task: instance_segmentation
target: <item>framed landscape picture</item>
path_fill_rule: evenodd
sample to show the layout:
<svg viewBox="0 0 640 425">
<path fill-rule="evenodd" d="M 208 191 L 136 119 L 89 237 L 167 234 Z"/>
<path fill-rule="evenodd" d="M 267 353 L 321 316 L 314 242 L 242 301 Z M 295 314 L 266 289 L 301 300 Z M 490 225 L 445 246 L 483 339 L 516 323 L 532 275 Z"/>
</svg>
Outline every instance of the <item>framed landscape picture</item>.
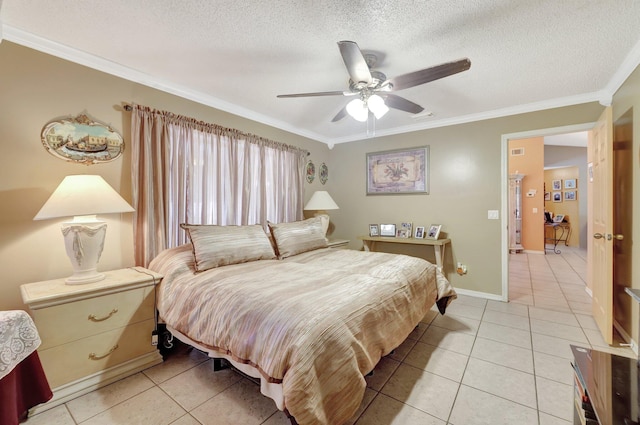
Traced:
<svg viewBox="0 0 640 425">
<path fill-rule="evenodd" d="M 366 154 L 367 177 L 366 190 L 366 195 L 415 194 L 428 194 L 429 146 L 370 153 Z"/>
</svg>

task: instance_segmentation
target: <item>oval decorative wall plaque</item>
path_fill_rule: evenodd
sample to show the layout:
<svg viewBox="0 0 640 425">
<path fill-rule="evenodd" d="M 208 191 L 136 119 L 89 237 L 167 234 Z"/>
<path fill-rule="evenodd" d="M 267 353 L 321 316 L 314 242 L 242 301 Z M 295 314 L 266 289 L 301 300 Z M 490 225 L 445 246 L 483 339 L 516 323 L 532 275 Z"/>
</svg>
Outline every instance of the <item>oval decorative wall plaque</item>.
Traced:
<svg viewBox="0 0 640 425">
<path fill-rule="evenodd" d="M 41 140 L 46 150 L 53 155 L 63 160 L 81 163 L 88 165 L 104 162 L 113 161 L 121 155 L 124 149 L 124 142 L 121 135 L 108 125 L 92 120 L 82 113 L 74 118 L 67 118 L 51 121 L 44 126 L 41 133 Z"/>
</svg>

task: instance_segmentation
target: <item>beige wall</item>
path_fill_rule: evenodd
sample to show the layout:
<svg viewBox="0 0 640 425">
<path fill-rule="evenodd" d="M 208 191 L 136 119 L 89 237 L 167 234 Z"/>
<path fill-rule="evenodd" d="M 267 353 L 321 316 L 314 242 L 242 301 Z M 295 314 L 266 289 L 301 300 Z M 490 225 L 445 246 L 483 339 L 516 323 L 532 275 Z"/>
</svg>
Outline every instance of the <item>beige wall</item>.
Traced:
<svg viewBox="0 0 640 425">
<path fill-rule="evenodd" d="M 553 146 L 545 145 L 545 168 L 550 168 L 569 167 L 574 166 L 578 168 L 577 200 L 578 206 L 578 218 L 572 218 L 572 226 L 576 226 L 579 230 L 579 248 L 587 250 L 587 238 L 588 210 L 587 206 L 588 196 L 588 185 L 586 184 L 588 172 L 587 167 L 587 147 L 559 146 Z"/>
<path fill-rule="evenodd" d="M 534 138 L 509 140 L 508 147 L 508 162 L 509 174 L 519 173 L 525 175 L 522 181 L 522 209 L 521 213 L 522 221 L 522 237 L 521 244 L 526 251 L 538 252 L 542 253 L 544 249 L 544 243 L 542 230 L 544 226 L 544 216 L 543 212 L 544 204 L 543 176 L 544 156 L 544 138 L 539 136 Z M 512 156 L 511 151 L 517 148 L 524 148 L 524 155 L 518 156 Z M 527 193 L 532 190 L 537 191 L 533 197 L 527 197 Z"/>
<path fill-rule="evenodd" d="M 487 220 L 487 210 L 501 210 L 502 180 L 502 167 L 501 136 L 505 134 L 591 122 L 596 120 L 603 107 L 598 104 L 581 105 L 507 117 L 392 136 L 374 138 L 337 145 L 331 152 L 333 175 L 339 184 L 331 187 L 331 194 L 341 208 L 338 213 L 331 213 L 337 235 L 350 240 L 352 249 L 363 246 L 356 236 L 368 234 L 368 224 L 412 222 L 416 226 L 434 223 L 443 225 L 442 229 L 453 241 L 445 257 L 445 270 L 453 285 L 461 289 L 496 295 L 502 295 L 501 246 L 501 232 L 507 220 Z M 430 195 L 419 195 L 366 196 L 365 158 L 367 152 L 430 145 Z M 468 273 L 463 276 L 455 274 L 453 267 L 458 261 L 467 265 Z M 433 260 L 433 256 L 416 248 L 412 253 Z M 407 252 L 405 247 L 389 246 L 384 249 Z"/>
<path fill-rule="evenodd" d="M 580 229 L 579 198 L 578 187 L 587 183 L 580 180 L 578 167 L 562 167 L 560 168 L 549 169 L 544 171 L 544 180 L 547 191 L 551 193 L 551 200 L 545 203 L 545 210 L 554 213 L 551 215 L 562 214 L 566 216 L 565 220 L 571 224 L 571 233 L 567 244 L 572 247 L 578 247 L 580 239 Z M 577 184 L 575 189 L 568 189 L 576 193 L 576 199 L 573 201 L 568 201 L 564 199 L 564 194 L 566 190 L 563 183 L 567 179 L 575 179 Z M 554 180 L 561 180 L 562 188 L 558 191 L 554 191 L 552 184 Z M 554 192 L 561 194 L 561 202 L 555 202 L 553 199 Z"/>
<path fill-rule="evenodd" d="M 3 153 L 0 157 L 0 267 L 2 274 L 0 281 L 0 310 L 24 308 L 18 288 L 24 283 L 68 276 L 73 272 L 65 252 L 60 227 L 61 220 L 32 221 L 32 219 L 61 180 L 68 174 L 99 174 L 129 201 L 131 201 L 131 163 L 129 137 L 131 115 L 120 108 L 123 102 L 134 102 L 230 127 L 307 149 L 312 153 L 310 157 L 317 165 L 326 161 L 330 170 L 329 185 L 333 180 L 328 146 L 314 141 L 211 108 L 14 44 L 5 40 L 0 45 L 0 142 Z M 91 117 L 111 125 L 122 134 L 125 140 L 124 156 L 112 162 L 89 166 L 66 162 L 51 155 L 43 147 L 40 140 L 41 129 L 49 120 L 76 115 L 87 112 Z M 108 223 L 105 247 L 99 266 L 100 271 L 133 266 L 132 214 L 102 216 Z M 306 184 L 307 198 L 316 190 L 323 187 L 317 179 L 311 184 Z"/>
<path fill-rule="evenodd" d="M 369 223 L 389 223 L 413 222 L 414 226 L 438 223 L 453 242 L 445 257 L 445 269 L 455 287 L 500 296 L 502 283 L 501 258 L 501 232 L 507 220 L 487 220 L 487 210 L 500 210 L 503 179 L 501 135 L 595 121 L 602 109 L 601 105 L 593 103 L 391 136 L 367 139 L 363 128 L 363 140 L 336 145 L 331 151 L 323 144 L 217 110 L 4 41 L 0 45 L 0 106 L 3 113 L 0 117 L 0 143 L 4 148 L 0 161 L 0 263 L 4 276 L 0 283 L 0 309 L 23 308 L 18 288 L 23 283 L 66 276 L 71 273 L 59 229 L 60 220 L 33 222 L 32 218 L 65 175 L 77 173 L 99 173 L 130 201 L 131 197 L 130 180 L 129 115 L 120 110 L 121 102 L 134 102 L 234 128 L 308 149 L 316 166 L 325 161 L 329 168 L 329 182 L 323 186 L 318 179 L 306 186 L 308 199 L 315 190 L 327 189 L 341 209 L 331 212 L 334 237 L 350 239 L 350 248 L 362 248 L 357 236 L 367 234 Z M 43 125 L 55 118 L 83 113 L 112 125 L 123 133 L 126 145 L 124 156 L 113 162 L 89 167 L 65 162 L 48 154 L 41 145 L 40 134 Z M 365 153 L 424 145 L 430 145 L 430 195 L 365 196 Z M 105 270 L 132 265 L 131 215 L 106 217 L 110 227 L 100 268 Z M 468 275 L 460 276 L 453 272 L 453 265 L 459 261 L 468 265 Z M 413 252 L 433 261 L 432 254 Z"/>
</svg>

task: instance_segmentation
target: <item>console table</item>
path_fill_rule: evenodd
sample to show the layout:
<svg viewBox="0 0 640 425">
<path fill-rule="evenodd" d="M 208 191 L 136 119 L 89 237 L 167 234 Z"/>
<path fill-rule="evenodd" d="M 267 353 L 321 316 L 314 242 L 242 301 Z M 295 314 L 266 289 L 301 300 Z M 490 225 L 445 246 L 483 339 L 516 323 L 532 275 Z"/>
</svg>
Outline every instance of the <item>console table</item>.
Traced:
<svg viewBox="0 0 640 425">
<path fill-rule="evenodd" d="M 364 251 L 374 251 L 377 242 L 417 245 L 421 245 L 431 247 L 433 247 L 437 267 L 442 273 L 446 245 L 450 243 L 451 239 L 426 239 L 408 238 L 386 237 L 359 236 L 357 237 L 363 241 Z"/>
<path fill-rule="evenodd" d="M 552 248 L 546 248 L 546 244 L 553 244 L 553 252 L 560 255 L 561 251 L 557 247 L 558 243 L 564 242 L 566 247 L 568 244 L 569 238 L 571 234 L 571 227 L 570 223 L 566 222 L 559 223 L 544 223 L 545 235 L 545 250 Z"/>
</svg>

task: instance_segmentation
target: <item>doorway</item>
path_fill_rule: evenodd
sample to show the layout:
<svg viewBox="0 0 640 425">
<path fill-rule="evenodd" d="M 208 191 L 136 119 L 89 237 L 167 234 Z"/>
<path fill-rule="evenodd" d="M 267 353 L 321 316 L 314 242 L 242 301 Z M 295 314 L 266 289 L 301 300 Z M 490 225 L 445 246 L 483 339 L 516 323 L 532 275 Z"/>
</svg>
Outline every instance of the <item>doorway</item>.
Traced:
<svg viewBox="0 0 640 425">
<path fill-rule="evenodd" d="M 631 286 L 632 255 L 631 250 L 632 216 L 627 212 L 631 210 L 632 200 L 632 116 L 632 110 L 628 110 L 613 125 L 613 167 L 615 194 L 613 201 L 614 215 L 611 232 L 614 259 L 612 268 L 613 280 L 613 325 L 626 342 L 632 341 L 630 335 L 632 327 L 631 320 L 631 298 L 625 293 L 624 288 Z M 503 301 L 509 301 L 509 231 L 508 226 L 509 202 L 508 198 L 509 156 L 508 142 L 510 140 L 549 136 L 568 133 L 588 131 L 594 128 L 595 123 L 587 123 L 579 125 L 553 128 L 502 135 L 502 221 L 503 225 L 502 238 L 502 249 Z M 590 241 L 592 235 L 586 229 L 580 245 L 584 245 L 584 240 Z M 589 223 L 590 212 L 585 219 L 580 222 Z M 588 180 L 582 179 L 586 186 Z M 590 166 L 586 174 L 589 175 Z"/>
<path fill-rule="evenodd" d="M 508 303 L 509 299 L 509 231 L 508 227 L 509 211 L 509 200 L 508 196 L 509 188 L 509 140 L 528 139 L 539 137 L 548 137 L 563 134 L 576 133 L 588 131 L 594 127 L 595 123 L 585 123 L 583 124 L 559 127 L 507 134 L 502 136 L 502 188 L 501 192 L 502 196 L 502 236 L 502 274 L 503 278 L 502 285 L 502 300 Z M 537 213 L 540 218 L 540 228 L 544 222 L 544 217 L 543 212 L 540 208 Z M 544 246 L 542 245 L 541 255 L 544 251 Z M 544 196 L 544 193 L 539 193 L 540 197 Z"/>
</svg>

